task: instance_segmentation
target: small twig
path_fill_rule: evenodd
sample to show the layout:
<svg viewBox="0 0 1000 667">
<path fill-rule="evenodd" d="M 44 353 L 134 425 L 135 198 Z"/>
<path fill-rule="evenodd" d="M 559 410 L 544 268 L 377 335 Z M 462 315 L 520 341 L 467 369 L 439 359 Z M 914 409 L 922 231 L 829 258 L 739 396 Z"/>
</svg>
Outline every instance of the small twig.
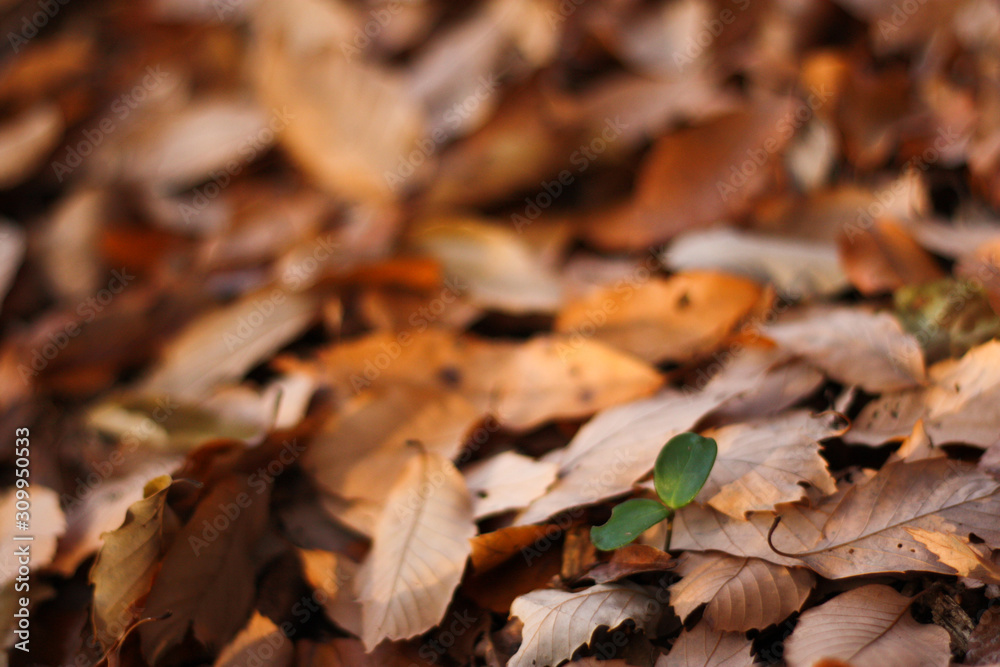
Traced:
<svg viewBox="0 0 1000 667">
<path fill-rule="evenodd" d="M 773 552 L 779 555 L 791 558 L 799 559 L 803 556 L 809 554 L 807 553 L 798 555 L 782 551 L 774 546 L 772 539 L 774 533 L 781 520 L 781 515 L 776 516 L 768 532 L 767 539 L 768 545 Z"/>
</svg>

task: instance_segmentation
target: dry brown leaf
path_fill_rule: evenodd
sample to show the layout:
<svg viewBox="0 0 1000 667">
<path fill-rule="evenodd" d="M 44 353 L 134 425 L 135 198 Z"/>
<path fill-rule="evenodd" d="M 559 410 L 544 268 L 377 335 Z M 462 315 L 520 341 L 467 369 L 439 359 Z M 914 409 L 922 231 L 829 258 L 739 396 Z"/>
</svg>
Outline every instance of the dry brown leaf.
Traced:
<svg viewBox="0 0 1000 667">
<path fill-rule="evenodd" d="M 918 245 L 900 224 L 890 219 L 878 219 L 871 228 L 848 232 L 839 239 L 839 249 L 844 268 L 852 283 L 862 294 L 871 295 L 894 290 L 905 285 L 922 284 L 944 277 L 944 273 L 930 254 Z"/>
<path fill-rule="evenodd" d="M 7 294 L 20 267 L 26 248 L 26 235 L 21 228 L 9 223 L 4 219 L 0 218 L 0 256 L 0 307 Z"/>
<path fill-rule="evenodd" d="M 421 390 L 435 387 L 459 393 L 484 413 L 490 412 L 506 429 L 527 430 L 552 419 L 571 419 L 587 416 L 601 409 L 650 394 L 662 384 L 661 376 L 646 364 L 595 341 L 578 342 L 555 336 L 540 336 L 523 343 L 487 342 L 431 328 L 425 331 L 375 334 L 354 342 L 332 348 L 321 355 L 323 370 L 333 383 L 346 392 L 382 383 L 403 383 Z"/>
<path fill-rule="evenodd" d="M 471 465 L 463 471 L 468 488 L 473 498 L 474 515 L 477 520 L 511 510 L 523 508 L 542 495 L 555 480 L 558 472 L 558 466 L 552 462 L 539 461 L 514 452 L 508 451 Z"/>
<path fill-rule="evenodd" d="M 919 541 L 929 550 L 935 554 L 941 562 L 953 568 L 960 576 L 979 580 L 987 583 L 1000 584 L 1000 567 L 990 558 L 990 550 L 971 543 L 960 535 L 917 528 L 908 528 L 907 532 Z"/>
<path fill-rule="evenodd" d="M 94 587 L 92 611 L 94 634 L 105 649 L 110 648 L 127 632 L 140 615 L 138 604 L 149 592 L 158 568 L 162 550 L 165 545 L 164 517 L 171 511 L 166 506 L 167 495 L 171 482 L 169 475 L 152 479 L 146 486 L 144 498 L 131 504 L 120 527 L 103 535 L 104 543 L 94 561 L 88 578 Z"/>
<path fill-rule="evenodd" d="M 430 155 L 419 146 L 420 139 L 435 145 L 430 137 L 422 137 L 425 117 L 419 103 L 413 98 L 401 74 L 354 56 L 333 45 L 350 45 L 354 38 L 351 28 L 364 29 L 370 24 L 352 26 L 332 3 L 317 3 L 312 0 L 297 0 L 293 2 L 261 3 L 254 22 L 258 34 L 254 70 L 258 91 L 268 107 L 282 111 L 289 119 L 280 139 L 298 163 L 320 185 L 347 198 L 387 201 L 403 194 L 415 172 L 428 163 Z"/>
<path fill-rule="evenodd" d="M 268 618 L 255 611 L 250 620 L 229 645 L 220 652 L 214 663 L 214 667 L 285 667 L 292 665 L 294 654 L 294 648 L 291 640 Z"/>
<path fill-rule="evenodd" d="M 17 498 L 19 490 L 24 495 L 25 490 L 9 487 L 0 499 L 0 516 L 10 517 L 1 530 L 0 537 L 7 546 L 0 556 L 0 588 L 17 578 L 23 554 L 18 556 L 18 551 L 26 547 L 30 550 L 29 569 L 34 570 L 46 567 L 53 559 L 56 553 L 58 539 L 66 530 L 66 520 L 60 507 L 59 495 L 53 490 L 38 484 L 32 484 L 30 488 L 29 515 L 25 520 L 24 510 L 18 509 L 17 503 L 21 502 L 23 507 L 24 498 Z M 15 521 L 26 520 L 28 529 L 19 529 Z M 32 540 L 19 541 L 17 537 L 33 536 Z"/>
<path fill-rule="evenodd" d="M 469 541 L 476 533 L 470 498 L 461 475 L 449 461 L 436 454 L 423 453 L 408 464 L 406 472 L 390 490 L 386 499 L 385 509 L 375 529 L 372 549 L 358 576 L 358 589 L 363 611 L 363 641 L 368 650 L 374 649 L 383 639 L 404 639 L 427 631 L 442 619 L 461 578 L 472 547 Z"/>
<path fill-rule="evenodd" d="M 676 571 L 682 578 L 671 586 L 670 603 L 683 621 L 702 604 L 707 604 L 704 614 L 704 621 L 712 630 L 745 632 L 752 629 L 761 629 L 779 622 L 803 606 L 815 583 L 815 576 L 804 568 L 789 568 L 754 558 L 740 558 L 724 554 L 701 554 L 692 552 L 682 555 Z"/>
<path fill-rule="evenodd" d="M 556 590 L 537 590 L 517 598 L 511 605 L 510 615 L 523 620 L 522 641 L 518 650 L 508 663 L 508 667 L 553 667 L 569 659 L 580 646 L 589 643 L 595 631 L 603 626 L 613 630 L 629 619 L 641 630 L 649 631 L 655 628 L 663 608 L 648 592 L 636 585 L 618 584 L 600 584 L 576 593 Z"/>
<path fill-rule="evenodd" d="M 835 247 L 832 243 L 762 235 L 725 228 L 687 232 L 674 239 L 664 254 L 664 264 L 675 270 L 712 269 L 750 277 L 760 282 L 773 284 L 778 293 L 793 298 L 807 298 L 811 296 L 835 294 L 848 286 L 848 280 L 840 266 Z"/>
<path fill-rule="evenodd" d="M 358 564 L 343 555 L 317 549 L 298 551 L 306 580 L 317 592 L 321 592 L 324 596 L 321 602 L 328 617 L 340 627 L 356 635 L 360 635 L 362 631 L 361 620 L 362 615 L 361 606 L 353 594 L 354 584 L 357 576 Z"/>
<path fill-rule="evenodd" d="M 978 623 L 969 638 L 968 650 L 965 656 L 964 664 L 973 665 L 995 665 L 1000 664 L 1000 609 L 992 607 L 985 610 L 979 619 Z"/>
<path fill-rule="evenodd" d="M 754 663 L 752 652 L 752 642 L 742 633 L 711 630 L 707 621 L 702 621 L 691 630 L 682 632 L 673 645 L 668 655 L 659 657 L 654 667 L 751 667 Z"/>
<path fill-rule="evenodd" d="M 466 436 L 480 419 L 480 413 L 457 392 L 404 385 L 378 385 L 354 397 L 319 430 L 303 458 L 302 465 L 323 490 L 350 501 L 361 500 L 382 507 L 386 497 L 385 489 L 393 485 L 402 474 L 408 463 L 418 452 L 407 443 L 417 440 L 425 450 L 451 460 L 459 454 Z"/>
<path fill-rule="evenodd" d="M 874 392 L 892 391 L 920 385 L 925 377 L 923 356 L 917 340 L 904 332 L 898 322 L 888 313 L 870 313 L 857 308 L 835 307 L 816 307 L 801 312 L 765 329 L 765 334 L 784 348 L 805 358 L 835 380 Z"/>
<path fill-rule="evenodd" d="M 626 493 L 652 468 L 654 460 L 662 447 L 672 436 L 691 428 L 704 416 L 733 398 L 756 387 L 759 379 L 775 362 L 767 355 L 746 354 L 737 358 L 710 380 L 702 391 L 681 391 L 669 389 L 651 398 L 624 404 L 601 412 L 581 429 L 566 448 L 555 454 L 552 459 L 560 464 L 560 477 L 547 494 L 534 502 L 516 519 L 519 525 L 541 521 L 562 511 Z"/>
<path fill-rule="evenodd" d="M 64 131 L 64 118 L 58 106 L 47 104 L 42 104 L 24 111 L 18 116 L 4 124 L 0 129 L 0 189 L 7 189 L 19 184 L 31 176 L 55 147 Z"/>
<path fill-rule="evenodd" d="M 929 372 L 930 385 L 926 390 L 904 391 L 885 395 L 866 405 L 856 419 L 853 428 L 846 436 L 849 441 L 879 444 L 889 439 L 900 438 L 910 433 L 918 420 L 922 419 L 928 436 L 938 445 L 955 442 L 987 447 L 996 442 L 1000 427 L 994 407 L 1000 388 L 1000 342 L 990 341 L 968 351 L 962 358 L 945 360 L 933 365 Z"/>
<path fill-rule="evenodd" d="M 191 632 L 196 640 L 209 650 L 218 651 L 236 634 L 250 616 L 256 589 L 254 584 L 256 573 L 252 550 L 266 527 L 270 495 L 269 486 L 260 486 L 249 477 L 233 475 L 220 480 L 199 503 L 188 523 L 179 531 L 164 557 L 144 609 L 145 616 L 161 619 L 143 624 L 139 630 L 143 653 L 151 663 L 158 661 Z"/>
<path fill-rule="evenodd" d="M 472 218 L 440 218 L 434 217 L 417 224 L 411 228 L 409 239 L 416 249 L 439 260 L 451 282 L 445 284 L 454 286 L 458 294 L 469 299 L 475 306 L 518 314 L 537 312 L 553 312 L 562 302 L 562 289 L 556 272 L 542 261 L 541 255 L 527 244 L 523 235 L 519 235 L 511 228 Z"/>
<path fill-rule="evenodd" d="M 779 133 L 783 118 L 792 108 L 787 100 L 763 100 L 749 108 L 660 138 L 642 165 L 634 201 L 613 212 L 603 211 L 589 216 L 582 231 L 588 240 L 603 249 L 644 249 L 666 240 L 687 229 L 706 225 L 744 210 L 753 197 L 759 193 L 770 177 L 767 163 L 792 134 Z M 746 161 L 753 166 L 749 177 L 738 172 L 739 164 Z M 758 165 L 746 156 L 756 153 L 763 155 L 763 165 Z"/>
<path fill-rule="evenodd" d="M 643 544 L 630 544 L 613 551 L 610 560 L 595 567 L 587 572 L 586 578 L 594 581 L 598 584 L 612 583 L 634 574 L 650 572 L 660 572 L 674 569 L 677 563 L 669 554 L 657 548 Z"/>
<path fill-rule="evenodd" d="M 478 573 L 485 572 L 504 563 L 517 554 L 522 552 L 533 544 L 542 540 L 547 537 L 556 538 L 561 534 L 561 530 L 555 526 L 545 525 L 529 525 L 527 526 L 510 526 L 491 532 L 475 536 L 471 541 L 472 549 L 470 560 L 474 570 Z"/>
<path fill-rule="evenodd" d="M 652 363 L 684 360 L 710 353 L 718 347 L 742 319 L 761 301 L 763 290 L 754 283 L 744 279 L 713 272 L 692 272 L 677 275 L 667 279 L 654 278 L 639 285 L 617 285 L 596 291 L 569 304 L 560 312 L 555 324 L 556 330 L 575 337 L 593 337 Z"/>
<path fill-rule="evenodd" d="M 908 532 L 907 528 L 976 534 L 990 546 L 1000 545 L 1000 531 L 992 519 L 1000 510 L 1000 482 L 968 465 L 943 458 L 887 463 L 876 475 L 824 500 L 816 509 L 790 507 L 780 510 L 781 522 L 773 533 L 773 546 L 787 555 L 776 553 L 768 546 L 767 537 L 774 514 L 753 512 L 746 521 L 735 520 L 713 510 L 690 505 L 677 512 L 672 547 L 681 549 L 716 550 L 740 556 L 750 556 L 789 566 L 806 566 L 828 579 L 878 573 L 911 571 L 955 573 Z"/>
<path fill-rule="evenodd" d="M 703 435 L 714 438 L 719 446 L 716 462 L 706 483 L 696 499 L 734 518 L 743 518 L 748 512 L 771 510 L 778 504 L 793 502 L 806 498 L 811 487 L 826 495 L 835 493 L 836 485 L 821 454 L 818 441 L 839 435 L 847 430 L 846 420 L 833 412 L 815 416 L 805 411 L 793 411 L 775 417 L 706 431 Z"/>
<path fill-rule="evenodd" d="M 238 380 L 250 369 L 271 355 L 301 333 L 315 319 L 319 306 L 315 297 L 306 294 L 290 293 L 276 287 L 248 295 L 226 307 L 208 312 L 193 322 L 170 342 L 159 363 L 141 383 L 138 390 L 142 394 L 155 396 L 165 394 L 177 399 L 199 400 L 207 397 L 211 390 L 222 382 Z"/>
<path fill-rule="evenodd" d="M 827 658 L 849 662 L 854 667 L 882 667 L 886 665 L 945 666 L 950 663 L 949 635 L 945 629 L 934 625 L 921 625 L 911 617 L 909 610 L 914 598 L 905 597 L 886 585 L 872 584 L 851 590 L 820 606 L 804 612 L 791 636 L 785 641 L 785 656 L 789 667 L 810 667 Z"/>
</svg>

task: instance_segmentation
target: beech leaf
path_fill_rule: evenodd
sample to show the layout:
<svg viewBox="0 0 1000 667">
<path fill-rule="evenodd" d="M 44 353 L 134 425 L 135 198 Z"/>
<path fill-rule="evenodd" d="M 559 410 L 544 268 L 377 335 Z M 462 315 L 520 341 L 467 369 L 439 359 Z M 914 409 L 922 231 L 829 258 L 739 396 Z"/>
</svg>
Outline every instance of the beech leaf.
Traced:
<svg viewBox="0 0 1000 667">
<path fill-rule="evenodd" d="M 803 613 L 795 629 L 785 644 L 785 655 L 789 667 L 811 667 L 823 660 L 837 660 L 858 667 L 881 667 L 893 665 L 947 666 L 950 661 L 949 634 L 944 628 L 934 625 L 921 625 L 910 615 L 909 608 L 914 599 L 902 595 L 889 586 L 873 584 L 851 590 L 824 604 Z"/>
<path fill-rule="evenodd" d="M 615 584 L 600 584 L 576 593 L 556 590 L 536 590 L 515 599 L 511 606 L 510 616 L 520 618 L 524 623 L 521 646 L 508 663 L 508 667 L 553 667 L 569 659 L 580 646 L 588 643 L 597 629 L 602 626 L 612 630 L 629 620 L 635 622 L 637 628 L 646 631 L 655 628 L 663 608 L 646 590 L 634 585 L 619 583 Z"/>
<path fill-rule="evenodd" d="M 383 513 L 375 528 L 372 549 L 359 574 L 359 591 L 362 604 L 362 638 L 367 650 L 373 650 L 383 639 L 404 639 L 425 632 L 441 621 L 463 574 L 465 563 L 472 550 L 470 540 L 476 533 L 471 502 L 464 480 L 450 461 L 432 453 L 422 453 L 409 463 L 405 472 L 389 492 Z"/>
</svg>

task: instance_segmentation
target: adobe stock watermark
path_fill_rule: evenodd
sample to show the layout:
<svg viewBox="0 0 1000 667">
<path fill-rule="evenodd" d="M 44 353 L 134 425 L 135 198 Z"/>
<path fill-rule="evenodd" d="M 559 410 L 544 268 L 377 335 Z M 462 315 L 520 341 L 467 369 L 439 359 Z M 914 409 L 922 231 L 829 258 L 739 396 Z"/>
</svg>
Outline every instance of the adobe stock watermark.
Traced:
<svg viewBox="0 0 1000 667">
<path fill-rule="evenodd" d="M 384 30 L 396 15 L 402 11 L 404 2 L 396 0 L 385 4 L 385 6 L 372 9 L 368 13 L 368 17 L 363 26 L 354 28 L 354 34 L 350 42 L 342 41 L 340 45 L 341 50 L 348 62 L 352 61 L 354 57 L 361 55 Z"/>
<path fill-rule="evenodd" d="M 20 29 L 18 32 L 10 31 L 7 36 L 13 51 L 16 54 L 47 25 L 53 19 L 57 16 L 63 6 L 67 4 L 70 0 L 37 0 L 35 5 L 38 9 L 29 15 L 22 16 Z"/>
<path fill-rule="evenodd" d="M 444 127 L 438 126 L 416 142 L 415 147 L 407 154 L 399 157 L 395 169 L 385 171 L 383 177 L 391 191 L 396 192 L 436 153 L 441 145 L 450 139 L 451 135 L 445 128 L 456 130 L 485 102 L 493 97 L 500 86 L 499 75 L 494 72 L 489 75 L 480 75 L 475 89 L 467 96 L 451 105 L 442 115 Z"/>
<path fill-rule="evenodd" d="M 85 158 L 92 154 L 104 141 L 106 137 L 116 131 L 122 122 L 159 86 L 172 75 L 168 72 L 161 71 L 160 65 L 147 67 L 141 81 L 130 90 L 117 96 L 110 106 L 111 115 L 103 117 L 95 126 L 82 130 L 83 139 L 72 145 L 66 147 L 64 157 L 51 163 L 55 175 L 59 183 L 83 163 Z"/>
<path fill-rule="evenodd" d="M 288 128 L 289 122 L 295 118 L 284 106 L 280 111 L 273 113 L 267 125 L 242 141 L 236 149 L 239 159 L 230 159 L 221 169 L 210 171 L 208 175 L 208 182 L 194 189 L 189 203 L 184 201 L 178 205 L 178 209 L 186 225 L 209 205 L 244 169 L 244 168 L 270 149 L 279 134 Z"/>
<path fill-rule="evenodd" d="M 717 180 L 716 188 L 724 202 L 746 185 L 750 180 L 795 133 L 801 127 L 814 116 L 816 110 L 825 104 L 834 93 L 824 85 L 817 89 L 813 89 L 805 99 L 800 101 L 796 108 L 788 112 L 776 123 L 774 131 L 764 141 L 761 147 L 746 149 L 747 158 L 739 164 L 730 165 L 730 176 L 725 180 Z"/>
<path fill-rule="evenodd" d="M 926 4 L 928 0 L 902 0 L 894 4 L 888 18 L 883 18 L 879 19 L 877 26 L 883 39 L 900 30 L 904 24 Z"/>
<path fill-rule="evenodd" d="M 76 313 L 80 320 L 74 320 L 64 325 L 61 330 L 47 333 L 48 340 L 31 350 L 29 363 L 18 363 L 18 372 L 22 380 L 26 385 L 30 384 L 30 379 L 35 377 L 47 367 L 68 345 L 71 340 L 80 335 L 85 325 L 90 323 L 111 303 L 115 296 L 121 293 L 135 277 L 127 271 L 125 266 L 119 271 L 113 269 L 111 278 L 105 287 L 78 304 Z"/>
<path fill-rule="evenodd" d="M 514 213 L 510 217 L 516 231 L 520 232 L 534 221 L 561 196 L 565 189 L 574 183 L 578 175 L 586 171 L 631 124 L 622 121 L 616 115 L 614 119 L 605 119 L 604 126 L 598 135 L 580 146 L 570 154 L 569 161 L 576 168 L 574 172 L 564 168 L 551 182 L 543 181 L 539 184 L 542 191 L 533 196 L 525 198 L 525 206 L 521 213 Z"/>
</svg>

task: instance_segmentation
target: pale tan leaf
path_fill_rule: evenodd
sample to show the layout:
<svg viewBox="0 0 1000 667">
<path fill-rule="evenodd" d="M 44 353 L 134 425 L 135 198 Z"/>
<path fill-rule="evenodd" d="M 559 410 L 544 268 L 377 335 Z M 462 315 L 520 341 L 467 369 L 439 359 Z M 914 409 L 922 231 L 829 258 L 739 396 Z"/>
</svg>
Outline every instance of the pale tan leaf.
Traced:
<svg viewBox="0 0 1000 667">
<path fill-rule="evenodd" d="M 523 620 L 522 641 L 518 650 L 508 663 L 508 667 L 553 667 L 570 658 L 579 647 L 590 642 L 595 631 L 600 627 L 614 629 L 631 619 L 638 629 L 645 631 L 655 628 L 663 607 L 647 591 L 637 586 L 619 583 L 597 585 L 575 593 L 556 590 L 536 590 L 515 599 L 511 606 L 510 615 Z"/>
<path fill-rule="evenodd" d="M 19 184 L 31 176 L 55 147 L 64 130 L 64 118 L 58 106 L 53 104 L 43 104 L 28 109 L 0 127 L 0 189 L 7 189 Z"/>
<path fill-rule="evenodd" d="M 1000 395 L 1000 341 L 991 341 L 971 349 L 959 359 L 948 359 L 933 365 L 929 372 L 930 386 L 923 390 L 905 391 L 886 395 L 866 405 L 854 422 L 859 435 L 846 434 L 849 440 L 874 444 L 907 435 L 919 419 L 923 420 L 927 435 L 938 445 L 955 442 L 987 447 L 996 442 L 1000 426 L 1000 420 L 994 407 Z"/>
<path fill-rule="evenodd" d="M 718 447 L 717 459 L 708 480 L 696 499 L 736 518 L 742 518 L 747 512 L 770 510 L 777 504 L 797 501 L 806 497 L 809 488 L 815 488 L 824 495 L 836 492 L 836 486 L 821 455 L 818 441 L 842 434 L 847 428 L 846 421 L 834 412 L 815 416 L 803 411 L 787 412 L 778 417 L 713 429 L 702 434 L 716 440 Z"/>
<path fill-rule="evenodd" d="M 256 569 L 252 551 L 266 529 L 271 487 L 258 485 L 261 479 L 235 473 L 219 481 L 199 503 L 189 521 L 177 534 L 163 558 L 144 609 L 145 616 L 164 619 L 143 624 L 139 629 L 142 651 L 150 663 L 157 662 L 190 633 L 202 645 L 211 651 L 218 651 L 239 631 L 251 614 L 255 592 Z"/>
<path fill-rule="evenodd" d="M 774 514 L 753 512 L 744 522 L 693 504 L 677 512 L 673 546 L 680 549 L 717 550 L 736 555 L 758 557 L 778 564 L 806 566 L 827 579 L 878 573 L 916 571 L 955 574 L 928 549 L 908 532 L 908 528 L 975 534 L 992 547 L 1000 546 L 1000 529 L 993 518 L 1000 512 L 1000 482 L 966 464 L 942 458 L 889 462 L 875 476 L 826 499 L 814 509 L 791 507 L 780 509 L 781 522 L 773 534 L 773 545 L 788 556 L 773 552 L 766 542 Z"/>
<path fill-rule="evenodd" d="M 751 629 L 760 629 L 779 622 L 802 607 L 813 587 L 815 578 L 811 572 L 802 568 L 789 568 L 754 558 L 741 558 L 723 554 L 690 552 L 683 555 L 676 571 L 683 578 L 671 586 L 670 603 L 682 620 L 703 604 L 707 604 L 703 617 L 710 628 L 717 631 L 733 631 L 744 632 Z"/>
<path fill-rule="evenodd" d="M 907 532 L 922 543 L 925 547 L 935 554 L 941 562 L 953 568 L 961 576 L 976 579 L 987 583 L 1000 584 L 1000 567 L 991 560 L 989 550 L 974 544 L 957 534 L 914 528 L 907 528 Z"/>
<path fill-rule="evenodd" d="M 354 596 L 353 591 L 359 565 L 343 555 L 317 549 L 305 550 L 298 550 L 306 580 L 317 592 L 316 599 L 322 604 L 327 615 L 331 620 L 342 628 L 356 635 L 360 635 L 362 631 L 361 620 L 361 606 Z"/>
<path fill-rule="evenodd" d="M 539 253 L 529 247 L 524 238 L 507 227 L 472 218 L 431 218 L 416 224 L 409 235 L 414 248 L 439 260 L 446 274 L 474 305 L 519 314 L 534 312 L 553 312 L 562 302 L 562 289 L 555 271 L 544 263 Z"/>
<path fill-rule="evenodd" d="M 832 243 L 765 236 L 724 228 L 688 232 L 676 238 L 670 245 L 664 255 L 664 263 L 673 270 L 713 269 L 750 277 L 760 282 L 773 284 L 779 293 L 788 297 L 805 298 L 812 296 L 833 294 L 847 287 L 848 279 L 840 267 L 836 246 Z"/>
<path fill-rule="evenodd" d="M 653 463 L 662 446 L 674 435 L 690 429 L 703 417 L 729 400 L 753 389 L 775 360 L 767 355 L 746 354 L 735 358 L 731 364 L 707 383 L 702 391 L 668 389 L 651 398 L 620 405 L 600 413 L 583 427 L 564 450 L 554 453 L 552 460 L 560 464 L 560 477 L 547 494 L 534 502 L 517 519 L 519 525 L 541 521 L 563 510 L 592 503 L 630 491 L 635 483 L 652 469 Z"/>
<path fill-rule="evenodd" d="M 410 441 L 419 441 L 424 449 L 450 460 L 459 454 L 466 436 L 481 418 L 481 413 L 458 393 L 436 388 L 379 384 L 349 400 L 340 412 L 331 417 L 317 434 L 303 458 L 303 467 L 316 481 L 323 490 L 350 501 L 361 500 L 383 506 L 386 496 L 385 489 L 395 483 L 418 450 L 406 444 Z"/>
<path fill-rule="evenodd" d="M 706 354 L 716 349 L 733 329 L 761 300 L 764 292 L 758 285 L 745 279 L 712 272 L 689 272 L 662 279 L 655 278 L 637 285 L 615 285 L 592 293 L 567 305 L 559 314 L 555 324 L 556 330 L 572 336 L 593 337 L 650 362 L 679 361 Z"/>
<path fill-rule="evenodd" d="M 673 645 L 668 655 L 659 657 L 654 667 L 751 667 L 754 663 L 752 655 L 752 643 L 743 633 L 712 630 L 706 621 L 702 621 L 691 630 L 682 632 Z"/>
<path fill-rule="evenodd" d="M 169 345 L 158 364 L 140 385 L 139 392 L 149 395 L 169 395 L 176 398 L 195 401 L 205 397 L 218 383 L 240 379 L 249 370 L 300 334 L 314 318 L 318 310 L 317 300 L 310 295 L 274 289 L 248 295 L 224 308 L 211 311 L 192 322 Z"/>
<path fill-rule="evenodd" d="M 401 74 L 353 55 L 338 46 L 350 46 L 354 37 L 351 28 L 362 29 L 344 22 L 333 3 L 297 0 L 278 3 L 261 3 L 254 22 L 257 32 L 254 73 L 258 90 L 266 105 L 282 110 L 290 117 L 280 139 L 297 163 L 325 189 L 352 199 L 391 201 L 403 193 L 415 171 L 427 165 L 437 146 L 432 138 L 424 135 L 424 114 Z M 421 140 L 431 147 L 421 149 Z"/>
<path fill-rule="evenodd" d="M 21 265 L 26 247 L 26 235 L 22 229 L 10 223 L 4 219 L 0 218 L 0 307 L 6 296 Z"/>
<path fill-rule="evenodd" d="M 913 600 L 884 585 L 872 584 L 843 593 L 827 603 L 804 612 L 793 633 L 785 642 L 785 656 L 789 667 L 811 667 L 824 659 L 840 660 L 856 667 L 883 667 L 887 665 L 910 665 L 923 667 L 946 666 L 950 663 L 949 634 L 944 628 L 934 625 L 921 625 L 911 617 L 909 608 Z"/>
<path fill-rule="evenodd" d="M 31 484 L 30 490 L 9 488 L 0 497 L 0 516 L 8 517 L 0 530 L 0 537 L 5 547 L 0 553 L 0 587 L 14 580 L 19 574 L 19 556 L 16 552 L 26 546 L 30 551 L 29 569 L 34 570 L 46 567 L 56 554 L 57 542 L 66 529 L 66 520 L 61 509 L 59 496 L 53 489 L 37 484 Z M 27 517 L 17 513 L 26 511 L 17 508 L 18 501 L 22 502 L 30 495 Z M 16 521 L 24 520 L 27 526 L 19 529 Z M 30 535 L 32 540 L 18 540 Z M 18 498 L 18 491 L 25 497 Z"/>
<path fill-rule="evenodd" d="M 358 585 L 362 608 L 363 641 L 368 650 L 374 649 L 383 639 L 403 639 L 425 632 L 441 620 L 461 579 L 466 561 L 472 550 L 470 540 L 476 533 L 470 498 L 461 475 L 450 462 L 439 455 L 424 453 L 410 462 L 405 473 L 389 491 L 384 511 L 376 527 L 371 551 L 359 574 Z"/>
<path fill-rule="evenodd" d="M 268 618 L 255 611 L 251 619 L 227 647 L 220 652 L 214 663 L 214 667 L 287 667 L 292 664 L 294 653 L 292 641 Z"/>
<path fill-rule="evenodd" d="M 346 393 L 385 383 L 409 384 L 418 390 L 438 388 L 459 393 L 485 414 L 492 413 L 505 428 L 517 430 L 529 429 L 553 419 L 570 419 L 584 417 L 604 408 L 648 395 L 661 386 L 662 378 L 654 369 L 631 356 L 593 341 L 575 342 L 558 336 L 539 336 L 525 343 L 489 342 L 432 328 L 416 333 L 404 331 L 398 334 L 378 333 L 350 343 L 336 346 L 321 354 L 322 370 L 329 381 Z"/>
<path fill-rule="evenodd" d="M 816 307 L 801 312 L 765 329 L 765 334 L 786 349 L 805 358 L 832 378 L 845 384 L 856 385 L 873 392 L 892 391 L 920 385 L 925 379 L 923 355 L 916 339 L 904 332 L 898 322 L 888 313 L 870 313 L 856 308 L 836 307 Z"/>
<path fill-rule="evenodd" d="M 539 461 L 516 453 L 508 451 L 471 465 L 464 470 L 465 479 L 473 500 L 474 516 L 478 519 L 511 510 L 523 508 L 542 495 L 555 480 L 558 472 L 558 466 L 550 462 Z"/>
<path fill-rule="evenodd" d="M 146 486 L 145 497 L 131 504 L 120 527 L 104 535 L 104 542 L 91 568 L 89 579 L 94 587 L 92 611 L 92 619 L 95 635 L 105 649 L 115 644 L 139 616 L 138 602 L 149 592 L 158 567 L 165 537 L 164 522 L 167 495 L 171 482 L 169 475 L 152 479 Z"/>
</svg>

